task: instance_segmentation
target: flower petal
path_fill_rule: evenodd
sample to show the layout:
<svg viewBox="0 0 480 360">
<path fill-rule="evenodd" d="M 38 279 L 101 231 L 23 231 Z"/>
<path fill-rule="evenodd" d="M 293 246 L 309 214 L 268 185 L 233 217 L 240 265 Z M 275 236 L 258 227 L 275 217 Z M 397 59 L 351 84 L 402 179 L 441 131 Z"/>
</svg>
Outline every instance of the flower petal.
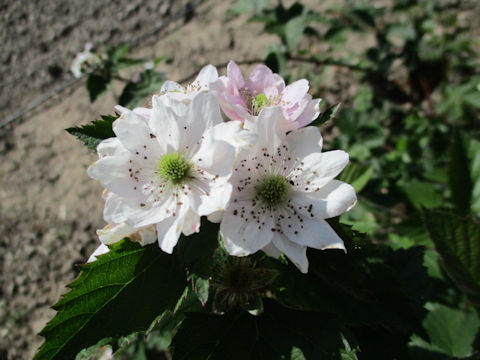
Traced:
<svg viewBox="0 0 480 360">
<path fill-rule="evenodd" d="M 352 186 L 344 182 L 336 180 L 332 180 L 317 191 L 311 192 L 304 192 L 294 191 L 291 196 L 292 204 L 295 208 L 296 211 L 305 216 L 320 219 L 324 219 L 338 216 L 344 212 L 350 210 L 354 205 L 356 201 L 356 196 L 355 191 Z"/>
<path fill-rule="evenodd" d="M 224 241 L 225 247 L 231 256 L 245 256 L 253 253 L 265 247 L 271 240 L 274 234 L 271 229 L 273 228 L 273 220 L 269 213 L 265 214 L 261 219 L 252 219 L 250 213 L 254 211 L 250 202 L 240 202 L 231 204 L 225 213 L 220 226 L 220 233 Z"/>
<path fill-rule="evenodd" d="M 204 90 L 208 89 L 210 83 L 217 80 L 218 78 L 218 72 L 215 66 L 214 66 L 210 64 L 208 65 L 207 65 L 202 68 L 194 81 L 194 84 L 198 83 L 202 88 Z"/>
<path fill-rule="evenodd" d="M 300 159 L 302 159 L 313 153 L 320 153 L 322 148 L 323 143 L 323 139 L 318 127 L 310 126 L 293 131 L 289 133 L 286 137 L 286 142 L 290 152 L 291 156 Z"/>
<path fill-rule="evenodd" d="M 299 245 L 290 241 L 286 237 L 281 235 L 273 236 L 273 243 L 278 250 L 285 254 L 302 273 L 308 273 L 308 260 L 306 254 L 307 247 Z"/>
<path fill-rule="evenodd" d="M 113 122 L 112 129 L 123 146 L 131 152 L 134 153 L 146 149 L 153 154 L 157 154 L 163 152 L 164 148 L 161 143 L 151 136 L 152 132 L 148 125 L 147 120 L 131 111 L 127 111 L 121 115 L 118 119 Z"/>
<path fill-rule="evenodd" d="M 305 78 L 300 80 L 296 81 L 289 85 L 285 87 L 282 96 L 282 102 L 285 106 L 289 107 L 301 101 L 308 92 L 309 88 L 309 83 Z"/>
<path fill-rule="evenodd" d="M 245 82 L 242 74 L 239 68 L 234 61 L 231 60 L 228 64 L 227 67 L 227 73 L 228 79 L 231 84 L 234 88 L 239 89 L 243 88 L 245 86 Z"/>
<path fill-rule="evenodd" d="M 340 150 L 335 150 L 322 153 L 312 153 L 301 159 L 300 163 L 292 172 L 289 176 L 296 184 L 296 188 L 311 192 L 312 191 L 318 191 L 341 172 L 349 162 L 349 154 Z"/>
<path fill-rule="evenodd" d="M 306 216 L 302 216 L 302 222 L 296 222 L 291 227 L 289 223 L 284 221 L 280 223 L 284 234 L 289 240 L 299 245 L 319 249 L 334 248 L 346 250 L 345 249 L 343 242 L 339 236 L 335 233 L 328 223 L 324 220 L 312 219 Z"/>
<path fill-rule="evenodd" d="M 108 253 L 110 249 L 109 248 L 109 247 L 102 243 L 90 256 L 86 263 L 88 263 L 96 261 L 98 256 Z"/>
</svg>

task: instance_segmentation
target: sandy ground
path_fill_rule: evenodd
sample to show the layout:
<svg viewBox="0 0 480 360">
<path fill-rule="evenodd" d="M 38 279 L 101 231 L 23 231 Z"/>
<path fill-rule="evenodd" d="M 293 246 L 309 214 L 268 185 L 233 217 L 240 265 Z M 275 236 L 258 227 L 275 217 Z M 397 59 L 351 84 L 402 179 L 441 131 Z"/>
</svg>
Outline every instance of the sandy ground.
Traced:
<svg viewBox="0 0 480 360">
<path fill-rule="evenodd" d="M 95 230 L 104 226 L 102 215 L 103 204 L 100 185 L 86 176 L 86 168 L 97 157 L 62 129 L 86 123 L 103 114 L 112 113 L 116 101 L 112 91 L 90 105 L 86 89 L 77 86 L 67 90 L 36 111 L 0 130 L 0 271 L 0 359 L 30 359 L 43 340 L 37 334 L 55 313 L 49 307 L 57 301 L 68 283 L 79 273 L 74 265 L 84 262 L 97 245 Z M 0 5 L 1 27 L 0 40 L 5 46 L 0 53 L 0 79 L 2 91 L 0 95 L 0 116 L 5 117 L 70 76 L 67 70 L 76 52 L 81 51 L 85 42 L 90 41 L 99 44 L 131 39 L 176 12 L 181 11 L 186 1 L 150 1 L 144 6 L 140 0 L 118 1 L 123 7 L 105 0 L 85 1 L 79 0 L 66 3 L 61 1 L 44 1 L 37 6 L 25 1 L 13 1 Z M 246 17 L 235 18 L 226 14 L 229 3 L 218 0 L 206 0 L 197 8 L 191 21 L 180 19 L 172 24 L 168 30 L 157 34 L 139 46 L 134 55 L 151 58 L 163 55 L 173 57 L 173 64 L 159 64 L 158 69 L 167 73 L 171 79 L 178 80 L 198 69 L 200 65 L 208 62 L 217 64 L 233 59 L 241 60 L 264 57 L 265 46 L 275 39 L 261 33 L 261 24 L 246 24 Z M 51 71 L 52 66 L 58 67 L 62 71 Z"/>
</svg>

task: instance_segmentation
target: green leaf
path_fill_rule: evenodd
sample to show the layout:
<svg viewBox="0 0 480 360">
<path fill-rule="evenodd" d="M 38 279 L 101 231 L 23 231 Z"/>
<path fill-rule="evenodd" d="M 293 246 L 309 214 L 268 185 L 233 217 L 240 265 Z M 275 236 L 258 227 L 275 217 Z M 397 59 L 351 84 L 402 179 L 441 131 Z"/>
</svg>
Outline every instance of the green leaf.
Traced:
<svg viewBox="0 0 480 360">
<path fill-rule="evenodd" d="M 112 129 L 112 124 L 119 116 L 110 116 L 102 115 L 100 120 L 96 120 L 89 124 L 79 127 L 74 127 L 66 129 L 67 132 L 75 136 L 80 140 L 90 149 L 95 151 L 98 145 L 102 140 L 116 136 Z"/>
<path fill-rule="evenodd" d="M 360 327 L 369 326 L 382 329 L 387 333 L 403 335 L 419 327 L 424 310 L 422 301 L 427 284 L 426 270 L 423 265 L 423 248 L 413 247 L 407 250 L 393 251 L 386 247 L 372 246 L 363 239 L 362 235 L 352 231 L 345 225 L 329 221 L 339 236 L 344 240 L 347 251 L 335 250 L 321 251 L 308 249 L 309 271 L 307 275 L 302 274 L 292 265 L 286 265 L 269 257 L 259 265 L 279 272 L 271 287 L 272 295 L 284 305 L 292 308 L 325 311 L 338 317 L 340 322 Z"/>
<path fill-rule="evenodd" d="M 120 105 L 128 107 L 135 107 L 144 104 L 146 98 L 155 93 L 159 91 L 164 81 L 164 76 L 160 73 L 154 71 L 150 69 L 147 69 L 140 74 L 140 80 L 137 82 L 129 82 L 125 87 L 119 99 Z"/>
<path fill-rule="evenodd" d="M 445 269 L 460 290 L 464 292 L 472 303 L 476 306 L 477 310 L 480 309 L 480 224 L 477 219 L 470 217 L 463 217 L 450 213 L 428 210 L 424 209 L 423 213 L 425 225 L 430 237 L 434 243 L 436 249 L 440 255 Z"/>
<path fill-rule="evenodd" d="M 286 44 L 289 51 L 294 51 L 301 39 L 307 25 L 310 21 L 310 16 L 306 15 L 302 15 L 294 18 L 288 21 L 285 25 L 284 31 Z"/>
<path fill-rule="evenodd" d="M 352 185 L 357 193 L 361 191 L 365 187 L 373 172 L 373 167 L 359 164 L 357 163 L 350 162 L 347 166 L 338 177 L 339 180 L 346 182 Z"/>
<path fill-rule="evenodd" d="M 228 12 L 233 14 L 235 15 L 239 15 L 243 13 L 252 12 L 259 14 L 268 6 L 271 1 L 272 0 L 239 0 L 234 6 L 233 8 L 229 8 Z"/>
<path fill-rule="evenodd" d="M 213 360 L 260 359 L 264 360 L 285 358 L 302 359 L 301 354 L 306 359 L 341 359 L 340 350 L 343 346 L 339 329 L 338 323 L 327 315 L 319 312 L 297 311 L 285 308 L 271 300 L 265 300 L 264 312 L 259 316 L 251 316 L 248 312 L 234 311 L 221 315 L 217 315 L 202 313 L 189 313 L 172 341 L 173 353 L 173 360 L 187 360 L 206 359 Z"/>
<path fill-rule="evenodd" d="M 219 224 L 211 223 L 204 216 L 201 220 L 201 230 L 199 233 L 195 233 L 187 237 L 182 235 L 178 243 L 175 248 L 175 253 L 187 269 L 190 274 L 194 274 L 204 279 L 208 279 L 211 275 L 214 254 L 219 245 L 218 238 Z"/>
<path fill-rule="evenodd" d="M 473 185 L 472 191 L 471 206 L 471 211 L 476 214 L 476 216 L 480 217 L 480 142 L 474 139 L 470 139 L 468 147 L 468 153 L 470 168 L 470 173 L 471 181 Z"/>
<path fill-rule="evenodd" d="M 434 208 L 440 206 L 442 203 L 442 197 L 433 186 L 434 185 L 424 182 L 422 182 L 416 179 L 414 179 L 409 182 L 399 185 L 403 191 L 404 191 L 411 203 L 415 208 L 420 209 L 422 206 L 428 208 Z"/>
<path fill-rule="evenodd" d="M 466 144 L 459 133 L 455 132 L 453 135 L 453 139 L 450 150 L 450 155 L 448 167 L 448 176 L 449 184 L 452 195 L 452 199 L 458 212 L 461 214 L 469 214 L 473 187 L 470 175 L 469 162 L 467 152 Z"/>
<path fill-rule="evenodd" d="M 107 76 L 94 73 L 92 73 L 88 76 L 86 84 L 90 99 L 91 102 L 94 102 L 102 93 L 106 91 L 111 80 L 110 75 Z"/>
<path fill-rule="evenodd" d="M 476 334 L 480 327 L 480 320 L 476 315 L 475 311 L 469 311 L 467 312 L 436 303 L 428 303 L 424 306 L 430 311 L 423 322 L 423 325 L 430 341 L 428 342 L 416 335 L 412 336 L 412 340 L 409 345 L 422 348 L 426 350 L 442 353 L 458 358 L 463 358 L 471 355 L 473 351 L 472 345 L 474 341 Z"/>
<path fill-rule="evenodd" d="M 111 245 L 109 253 L 99 257 L 97 261 L 83 265 L 81 275 L 70 285 L 71 290 L 53 307 L 58 313 L 40 333 L 46 339 L 34 359 L 54 359 L 73 358 L 82 349 L 88 347 L 106 337 L 118 337 L 148 329 L 153 319 L 165 311 L 175 306 L 186 285 L 185 271 L 175 255 L 169 255 L 160 250 L 156 244 L 143 247 L 127 240 Z"/>
<path fill-rule="evenodd" d="M 322 126 L 326 124 L 327 122 L 335 117 L 339 109 L 340 109 L 341 103 L 338 103 L 334 105 L 325 110 L 324 112 L 319 115 L 320 116 L 309 125 L 313 126 Z"/>
</svg>

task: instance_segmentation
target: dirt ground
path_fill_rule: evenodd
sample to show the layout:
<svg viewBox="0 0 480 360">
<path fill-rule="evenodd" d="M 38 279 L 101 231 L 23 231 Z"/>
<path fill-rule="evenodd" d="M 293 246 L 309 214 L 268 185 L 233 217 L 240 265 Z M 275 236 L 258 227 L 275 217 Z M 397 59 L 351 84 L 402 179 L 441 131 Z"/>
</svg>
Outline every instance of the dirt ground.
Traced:
<svg viewBox="0 0 480 360">
<path fill-rule="evenodd" d="M 73 280 L 78 273 L 75 264 L 83 263 L 98 244 L 94 230 L 104 226 L 102 215 L 103 204 L 100 185 L 87 177 L 86 168 L 97 157 L 64 131 L 68 127 L 87 123 L 102 114 L 112 113 L 116 101 L 112 91 L 91 104 L 84 86 L 74 86 L 61 93 L 46 104 L 0 130 L 0 279 L 0 359 L 30 359 L 43 340 L 37 334 L 55 314 L 50 308 L 66 290 L 65 285 Z M 74 56 L 88 41 L 98 45 L 130 41 L 184 9 L 188 1 L 161 0 L 145 2 L 138 0 L 124 0 L 113 2 L 107 0 L 26 2 L 14 0 L 0 3 L 0 40 L 3 50 L 0 54 L 0 119 L 4 118 L 69 78 L 68 68 Z M 262 28 L 260 24 L 246 24 L 246 17 L 235 18 L 226 14 L 230 3 L 217 0 L 205 0 L 195 10 L 193 17 L 188 21 L 183 17 L 172 23 L 166 31 L 160 32 L 141 43 L 134 53 L 139 57 L 152 58 L 164 55 L 172 57 L 174 61 L 168 65 L 161 63 L 157 68 L 175 80 L 181 79 L 208 62 L 216 64 L 226 62 L 230 59 L 242 60 L 263 57 L 266 46 L 276 40 L 266 35 L 259 36 Z"/>
</svg>

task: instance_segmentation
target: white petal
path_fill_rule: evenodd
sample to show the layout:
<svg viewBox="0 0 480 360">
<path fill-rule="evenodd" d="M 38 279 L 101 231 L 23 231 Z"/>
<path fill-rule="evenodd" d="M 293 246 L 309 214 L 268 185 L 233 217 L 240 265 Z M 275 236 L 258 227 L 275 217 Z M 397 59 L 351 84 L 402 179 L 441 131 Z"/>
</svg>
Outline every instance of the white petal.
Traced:
<svg viewBox="0 0 480 360">
<path fill-rule="evenodd" d="M 207 216 L 208 221 L 212 222 L 213 223 L 220 223 L 223 218 L 224 212 L 225 211 L 216 211 Z"/>
<path fill-rule="evenodd" d="M 273 226 L 273 222 L 272 218 L 268 212 L 260 218 L 253 219 L 251 213 L 256 211 L 249 202 L 239 202 L 231 204 L 225 212 L 220 227 L 220 233 L 224 241 L 225 247 L 230 254 L 236 256 L 243 256 L 251 254 L 265 247 L 271 240 L 274 234 L 272 230 Z"/>
<path fill-rule="evenodd" d="M 313 153 L 320 153 L 322 148 L 323 143 L 323 139 L 319 130 L 317 127 L 310 126 L 293 131 L 289 133 L 286 137 L 286 142 L 290 152 L 291 156 L 297 158 L 302 159 Z"/>
<path fill-rule="evenodd" d="M 100 181 L 102 185 L 109 190 L 119 195 L 130 198 L 139 197 L 144 198 L 138 185 L 130 175 L 129 169 L 133 167 L 130 162 L 131 158 L 128 154 L 123 156 L 109 156 L 102 158 L 90 165 L 86 173 L 91 177 Z"/>
<path fill-rule="evenodd" d="M 292 261 L 297 268 L 303 273 L 308 273 L 308 260 L 306 254 L 307 247 L 299 245 L 290 241 L 285 236 L 279 235 L 273 236 L 273 244 Z"/>
<path fill-rule="evenodd" d="M 290 174 L 290 178 L 296 183 L 298 183 L 297 187 L 306 191 L 317 191 L 328 183 L 342 171 L 349 162 L 349 154 L 340 150 L 335 150 L 322 153 L 313 153 L 302 159 L 300 165 Z"/>
<path fill-rule="evenodd" d="M 265 246 L 262 250 L 264 252 L 269 256 L 276 258 L 281 257 L 279 256 L 283 253 L 272 243 L 274 242 L 271 242 Z"/>
<path fill-rule="evenodd" d="M 260 112 L 258 118 L 253 122 L 245 121 L 245 126 L 256 134 L 258 135 L 256 149 L 267 148 L 271 154 L 273 153 L 282 142 L 285 139 L 286 133 L 291 127 L 290 123 L 284 117 L 281 107 L 277 106 L 263 108 Z"/>
<path fill-rule="evenodd" d="M 122 114 L 121 117 L 114 121 L 112 128 L 122 145 L 127 149 L 133 153 L 147 149 L 150 154 L 157 154 L 165 151 L 164 146 L 160 143 L 151 135 L 152 131 L 149 127 L 146 119 L 137 115 L 133 111 L 129 111 Z"/>
<path fill-rule="evenodd" d="M 118 241 L 119 241 L 135 232 L 135 229 L 126 223 L 124 222 L 119 224 L 109 224 L 102 229 L 97 230 L 97 234 L 101 242 L 107 245 L 109 245 Z"/>
<path fill-rule="evenodd" d="M 197 84 L 201 85 L 202 89 L 208 89 L 210 83 L 218 79 L 218 72 L 214 65 L 208 64 L 210 65 L 207 65 L 202 68 L 194 81 L 194 83 L 199 83 Z"/>
<path fill-rule="evenodd" d="M 160 92 L 173 92 L 171 91 L 183 92 L 185 91 L 184 87 L 177 83 L 177 82 L 169 80 L 168 80 L 164 82 L 161 87 Z"/>
<path fill-rule="evenodd" d="M 332 248 L 345 249 L 343 242 L 330 226 L 325 220 L 312 219 L 310 217 L 302 216 L 302 222 L 297 221 L 294 225 L 284 221 L 280 223 L 284 234 L 289 240 L 302 246 L 307 246 L 312 248 L 321 249 Z"/>
<path fill-rule="evenodd" d="M 182 228 L 180 225 L 178 218 L 170 217 L 156 224 L 157 235 L 160 248 L 165 252 L 171 254 L 174 248 L 178 241 Z"/>
<path fill-rule="evenodd" d="M 220 186 L 208 186 L 208 194 L 192 187 L 191 195 L 192 201 L 192 208 L 201 216 L 207 216 L 213 213 L 224 210 L 230 198 L 232 190 L 232 186 L 230 182 L 225 182 Z"/>
<path fill-rule="evenodd" d="M 149 125 L 152 131 L 167 153 L 178 151 L 179 145 L 179 128 L 177 122 L 178 116 L 175 111 L 157 96 L 152 96 L 152 102 L 153 108 L 151 117 L 149 121 Z"/>
<path fill-rule="evenodd" d="M 205 92 L 201 92 L 193 98 L 189 106 L 186 116 L 178 118 L 177 121 L 180 133 L 180 140 L 179 147 L 183 149 L 188 146 L 191 149 L 196 143 L 201 141 L 202 136 L 205 132 L 207 130 L 218 124 L 222 123 L 222 120 L 219 107 L 218 102 L 213 94 Z"/>
<path fill-rule="evenodd" d="M 115 155 L 126 153 L 129 151 L 123 147 L 117 137 L 112 137 L 114 138 L 109 138 L 102 141 L 97 147 L 97 152 L 100 158 L 101 157 Z"/>
<path fill-rule="evenodd" d="M 96 261 L 98 256 L 102 255 L 109 252 L 110 249 L 106 245 L 102 243 L 90 256 L 86 263 L 88 263 Z"/>
<path fill-rule="evenodd" d="M 291 199 L 296 211 L 308 217 L 312 217 L 318 219 L 324 219 L 338 216 L 344 212 L 350 210 L 356 202 L 356 196 L 355 191 L 352 186 L 344 182 L 336 180 L 332 180 L 317 191 L 311 192 L 300 192 L 296 191 L 292 192 Z"/>
<path fill-rule="evenodd" d="M 200 229 L 200 216 L 196 213 L 190 209 L 186 215 L 185 214 L 185 218 L 183 226 L 183 233 L 186 237 L 194 233 L 198 233 Z"/>
</svg>

